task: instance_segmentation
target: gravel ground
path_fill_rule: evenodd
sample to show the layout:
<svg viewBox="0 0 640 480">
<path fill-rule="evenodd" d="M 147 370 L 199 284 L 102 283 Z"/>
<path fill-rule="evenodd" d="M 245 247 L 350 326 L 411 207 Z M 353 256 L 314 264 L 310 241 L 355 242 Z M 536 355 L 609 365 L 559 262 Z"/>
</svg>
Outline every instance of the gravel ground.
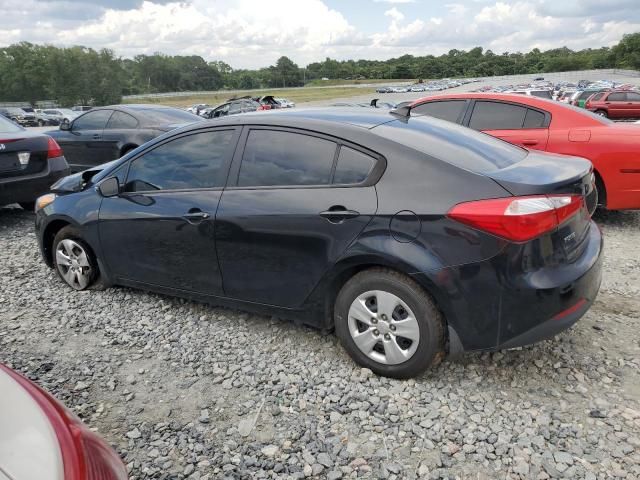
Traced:
<svg viewBox="0 0 640 480">
<path fill-rule="evenodd" d="M 122 288 L 77 293 L 64 286 L 40 260 L 33 231 L 33 215 L 14 207 L 0 209 L 0 361 L 12 366 L 52 392 L 116 447 L 129 467 L 131 479 L 389 478 L 393 479 L 640 478 L 640 345 L 637 326 L 640 313 L 640 213 L 620 212 L 598 216 L 607 240 L 603 289 L 593 308 L 573 329 L 536 346 L 488 354 L 470 354 L 448 361 L 416 380 L 402 381 L 379 378 L 353 364 L 337 343 L 336 337 L 282 321 Z"/>
</svg>

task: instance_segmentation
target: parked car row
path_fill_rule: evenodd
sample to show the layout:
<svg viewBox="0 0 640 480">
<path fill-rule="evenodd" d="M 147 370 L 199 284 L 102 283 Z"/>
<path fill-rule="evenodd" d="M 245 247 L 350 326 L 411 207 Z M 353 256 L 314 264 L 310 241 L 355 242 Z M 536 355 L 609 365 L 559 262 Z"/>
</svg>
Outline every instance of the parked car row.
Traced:
<svg viewBox="0 0 640 480">
<path fill-rule="evenodd" d="M 256 97 L 247 96 L 229 99 L 228 101 L 214 107 L 207 104 L 196 104 L 189 107 L 186 110 L 191 113 L 207 118 L 215 118 L 249 112 L 255 111 L 285 108 L 294 108 L 296 103 L 287 99 L 268 95 Z"/>
<path fill-rule="evenodd" d="M 419 82 L 412 85 L 388 86 L 381 86 L 376 88 L 376 93 L 399 93 L 416 92 L 439 91 L 457 87 L 462 85 L 480 81 L 477 79 L 440 79 L 442 80 L 437 80 L 425 82 Z"/>
</svg>

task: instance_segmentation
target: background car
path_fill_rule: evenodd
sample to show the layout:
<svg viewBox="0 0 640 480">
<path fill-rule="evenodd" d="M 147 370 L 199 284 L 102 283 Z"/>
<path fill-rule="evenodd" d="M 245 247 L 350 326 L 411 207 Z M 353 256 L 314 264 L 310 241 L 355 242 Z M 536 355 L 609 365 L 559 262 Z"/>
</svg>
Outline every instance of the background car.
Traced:
<svg viewBox="0 0 640 480">
<path fill-rule="evenodd" d="M 199 104 L 195 104 L 187 108 L 186 110 L 191 113 L 198 115 L 200 114 L 200 112 L 210 107 L 210 105 L 203 103 Z"/>
<path fill-rule="evenodd" d="M 427 115 L 454 122 L 484 132 L 525 148 L 588 158 L 594 165 L 600 204 L 610 210 L 627 209 L 640 209 L 640 132 L 635 126 L 612 122 L 587 111 L 564 104 L 530 96 L 489 93 L 459 93 L 419 99 L 406 107 L 405 112 L 409 111 L 411 115 Z"/>
<path fill-rule="evenodd" d="M 26 111 L 21 108 L 13 107 L 2 107 L 2 112 L 3 116 L 7 117 L 12 121 L 22 126 L 36 126 L 37 124 L 35 113 Z"/>
<path fill-rule="evenodd" d="M 633 91 L 621 91 L 616 90 L 612 91 L 596 93 L 587 99 L 585 103 L 585 108 L 599 115 L 613 119 L 619 119 L 640 118 L 640 93 Z"/>
<path fill-rule="evenodd" d="M 606 91 L 608 89 L 600 88 L 593 89 L 587 89 L 576 92 L 571 98 L 570 104 L 584 109 L 587 99 L 593 95 L 600 92 Z"/>
<path fill-rule="evenodd" d="M 120 157 L 148 141 L 174 128 L 202 120 L 202 118 L 179 109 L 156 105 L 116 105 L 112 106 L 94 108 L 68 123 L 61 123 L 59 130 L 47 132 L 61 146 L 73 172 L 84 170 Z"/>
<path fill-rule="evenodd" d="M 50 137 L 41 133 L 31 132 L 0 116 L 0 206 L 14 203 L 18 203 L 25 209 L 33 211 L 36 199 L 44 193 L 49 191 L 49 187 L 57 180 L 69 173 L 69 167 L 58 144 Z"/>
<path fill-rule="evenodd" d="M 279 97 L 274 99 L 281 105 L 281 108 L 293 108 L 297 105 L 293 102 L 287 99 Z"/>
<path fill-rule="evenodd" d="M 74 111 L 81 112 L 85 112 L 90 110 L 94 107 L 86 105 L 85 105 L 75 105 L 77 106 L 73 106 L 72 109 Z"/>
<path fill-rule="evenodd" d="M 54 109 L 43 109 L 42 112 L 50 118 L 56 119 L 58 123 L 56 125 L 66 122 L 70 122 L 79 116 L 82 113 L 80 112 L 65 108 L 56 108 Z"/>
<path fill-rule="evenodd" d="M 127 480 L 128 476 L 126 468 L 117 454 L 107 443 L 83 424 L 80 420 L 53 397 L 31 381 L 0 363 L 0 457 L 0 479 L 15 480 L 47 479 L 52 480 Z"/>
<path fill-rule="evenodd" d="M 37 125 L 41 127 L 46 126 L 56 126 L 60 124 L 60 120 L 55 116 L 45 113 L 45 111 L 41 109 L 35 109 L 35 113 Z"/>
<path fill-rule="evenodd" d="M 82 291 L 98 280 L 104 286 L 115 283 L 293 318 L 326 330 L 334 327 L 343 345 L 357 363 L 382 375 L 404 378 L 414 376 L 439 359 L 446 352 L 516 347 L 550 337 L 574 324 L 592 304 L 600 284 L 602 236 L 590 217 L 597 204 L 591 165 L 587 160 L 528 151 L 452 123 L 429 118 L 399 117 L 381 109 L 327 109 L 315 110 L 286 109 L 269 115 L 253 114 L 237 115 L 177 130 L 96 171 L 70 176 L 57 183 L 36 212 L 36 233 L 45 260 L 71 288 Z"/>
<path fill-rule="evenodd" d="M 265 108 L 262 104 L 250 98 L 243 98 L 239 99 L 231 100 L 214 108 L 205 109 L 201 114 L 202 117 L 211 119 L 212 118 L 217 118 L 229 115 L 234 115 L 242 113 L 253 112 L 260 110 L 264 110 Z"/>
</svg>

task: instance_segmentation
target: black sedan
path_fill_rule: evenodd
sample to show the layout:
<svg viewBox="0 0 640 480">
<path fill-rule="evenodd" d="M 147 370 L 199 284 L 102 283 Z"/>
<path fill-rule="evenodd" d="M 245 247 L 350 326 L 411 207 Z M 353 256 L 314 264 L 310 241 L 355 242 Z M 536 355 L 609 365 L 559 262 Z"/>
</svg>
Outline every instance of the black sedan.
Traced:
<svg viewBox="0 0 640 480">
<path fill-rule="evenodd" d="M 61 180 L 41 202 L 36 217 L 37 236 L 45 262 L 73 289 L 81 290 L 93 285 L 124 285 L 287 317 L 327 330 L 333 329 L 356 362 L 384 376 L 405 377 L 416 375 L 447 353 L 516 347 L 550 337 L 574 324 L 592 304 L 600 286 L 602 236 L 590 217 L 597 203 L 591 164 L 585 160 L 529 151 L 451 123 L 424 117 L 403 118 L 375 109 L 324 109 L 238 115 L 170 132 L 106 166 Z"/>
<path fill-rule="evenodd" d="M 56 181 L 69 173 L 69 168 L 61 150 L 57 143 L 50 137 L 44 134 L 30 132 L 0 115 L 0 206 L 13 203 L 19 203 L 24 209 L 33 210 L 36 198 L 48 191 L 50 186 Z"/>
<path fill-rule="evenodd" d="M 149 105 L 117 105 L 107 107 L 93 108 L 70 122 L 61 122 L 60 129 L 48 132 L 61 146 L 73 172 L 80 171 L 116 159 L 152 139 L 172 129 L 202 120 L 198 116 L 182 110 L 165 106 Z"/>
</svg>

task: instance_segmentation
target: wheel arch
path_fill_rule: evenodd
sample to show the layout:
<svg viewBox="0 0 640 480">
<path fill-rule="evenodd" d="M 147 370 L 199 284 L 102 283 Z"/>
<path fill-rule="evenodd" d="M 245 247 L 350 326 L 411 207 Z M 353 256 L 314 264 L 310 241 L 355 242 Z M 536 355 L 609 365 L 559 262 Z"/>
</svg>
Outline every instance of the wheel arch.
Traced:
<svg viewBox="0 0 640 480">
<path fill-rule="evenodd" d="M 53 269 L 53 242 L 58 232 L 63 228 L 67 226 L 73 226 L 72 222 L 66 219 L 58 218 L 49 222 L 44 229 L 42 236 L 42 244 L 43 254 L 46 264 Z"/>
<path fill-rule="evenodd" d="M 598 190 L 599 197 L 598 200 L 598 204 L 607 209 L 607 186 L 602 176 L 598 170 L 594 168 L 594 173 L 596 180 L 596 187 Z M 603 193 L 602 198 L 600 198 L 601 193 Z"/>
</svg>

